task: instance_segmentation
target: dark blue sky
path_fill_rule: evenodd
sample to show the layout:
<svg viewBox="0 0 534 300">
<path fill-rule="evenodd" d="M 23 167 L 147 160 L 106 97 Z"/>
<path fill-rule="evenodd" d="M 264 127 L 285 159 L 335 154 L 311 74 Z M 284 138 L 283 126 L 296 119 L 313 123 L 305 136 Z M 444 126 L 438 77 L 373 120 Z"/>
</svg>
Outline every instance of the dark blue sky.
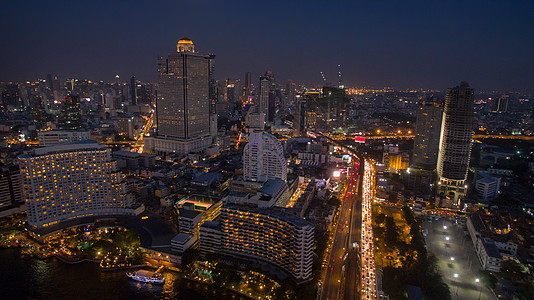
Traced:
<svg viewBox="0 0 534 300">
<path fill-rule="evenodd" d="M 143 81 L 156 81 L 156 57 L 175 50 L 175 44 L 183 36 L 191 37 L 198 52 L 216 54 L 216 78 L 243 78 L 246 71 L 251 71 L 255 80 L 269 68 L 273 71 L 279 83 L 291 79 L 298 82 L 321 84 L 320 71 L 324 72 L 329 81 L 336 82 L 338 64 L 342 64 L 343 82 L 349 86 L 434 88 L 443 89 L 465 80 L 478 90 L 494 90 L 534 91 L 534 1 L 433 1 L 228 1 L 191 0 L 187 1 L 111 1 L 21 1 L 3 1 L 0 22 L 2 44 L 0 48 L 0 81 L 17 81 L 44 78 L 48 73 L 57 74 L 62 79 L 73 77 L 97 80 L 111 80 L 118 73 L 125 81 L 132 75 Z"/>
</svg>

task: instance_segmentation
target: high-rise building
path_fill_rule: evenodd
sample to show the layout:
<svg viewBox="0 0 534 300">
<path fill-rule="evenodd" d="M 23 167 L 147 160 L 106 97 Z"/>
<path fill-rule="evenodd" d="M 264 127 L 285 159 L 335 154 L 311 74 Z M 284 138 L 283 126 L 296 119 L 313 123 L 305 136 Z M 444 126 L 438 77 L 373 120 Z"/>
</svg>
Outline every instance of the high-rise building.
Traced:
<svg viewBox="0 0 534 300">
<path fill-rule="evenodd" d="M 229 204 L 222 206 L 220 220 L 220 252 L 226 255 L 249 259 L 274 265 L 288 273 L 296 282 L 302 282 L 310 280 L 312 276 L 313 253 L 314 243 L 314 225 L 308 221 L 288 213 L 279 208 L 262 209 L 239 205 Z M 213 237 L 214 233 L 208 234 L 204 230 L 201 234 L 201 241 L 207 237 Z"/>
<path fill-rule="evenodd" d="M 90 139 L 90 131 L 71 131 L 53 130 L 48 131 L 42 131 L 38 132 L 38 138 L 39 146 L 50 146 L 64 143 L 68 143 L 73 142 Z"/>
<path fill-rule="evenodd" d="M 251 87 L 251 72 L 246 72 L 245 77 L 245 87 L 248 91 Z"/>
<path fill-rule="evenodd" d="M 23 186 L 23 192 L 26 204 L 29 225 L 35 228 L 40 228 L 60 223 L 68 220 L 85 217 L 133 214 L 133 209 L 128 209 L 132 197 L 126 193 L 125 182 L 121 173 L 117 171 L 117 164 L 112 159 L 111 150 L 104 145 L 92 140 L 84 140 L 79 142 L 34 149 L 34 154 L 24 154 L 19 157 Z"/>
<path fill-rule="evenodd" d="M 132 76 L 130 80 L 130 87 L 129 85 L 130 93 L 130 101 L 132 105 L 137 105 L 137 83 L 135 77 L 136 76 Z"/>
<path fill-rule="evenodd" d="M 68 95 L 63 102 L 61 108 L 58 118 L 58 128 L 64 130 L 80 130 L 82 127 L 82 118 L 80 106 L 80 100 L 79 96 L 73 95 Z"/>
<path fill-rule="evenodd" d="M 260 78 L 260 82 L 259 89 L 260 87 L 259 96 L 259 100 L 257 106 L 257 112 L 260 113 L 264 113 L 267 117 L 268 119 L 269 113 L 269 98 L 271 86 L 271 82 L 270 82 L 268 77 L 263 76 L 261 77 Z"/>
<path fill-rule="evenodd" d="M 441 129 L 443 114 L 443 106 L 441 102 L 431 98 L 423 101 L 419 106 L 416 118 L 413 159 L 412 166 L 419 168 L 433 170 L 436 166 L 438 155 Z"/>
<path fill-rule="evenodd" d="M 474 91 L 466 82 L 462 82 L 461 85 L 447 90 L 445 105 L 442 123 L 440 143 L 437 168 L 438 174 L 438 193 L 441 197 L 444 206 L 458 205 L 460 200 L 465 196 L 467 188 L 465 184 L 467 177 L 472 145 L 472 141 L 474 121 Z"/>
<path fill-rule="evenodd" d="M 9 166 L 5 166 L 0 168 L 0 209 L 14 205 L 19 205 L 23 203 L 22 184 L 22 180 L 19 165 L 11 165 Z"/>
<path fill-rule="evenodd" d="M 245 146 L 243 156 L 243 176 L 246 181 L 253 181 L 264 182 L 270 179 L 278 178 L 287 181 L 287 163 L 284 155 L 283 148 L 279 140 L 273 135 L 260 131 L 253 131 L 249 137 L 249 143 Z"/>
<path fill-rule="evenodd" d="M 510 96 L 508 95 L 504 95 L 500 97 L 495 99 L 494 100 L 492 112 L 504 113 L 509 111 L 510 101 Z"/>
<path fill-rule="evenodd" d="M 145 138 L 145 149 L 151 152 L 186 154 L 192 152 L 201 152 L 211 145 L 210 128 L 210 77 L 212 56 L 199 54 L 195 51 L 193 42 L 187 38 L 182 38 L 177 45 L 177 52 L 169 54 L 166 59 L 160 58 L 158 65 L 159 77 L 159 86 L 156 105 L 157 123 L 157 137 L 151 137 Z"/>
</svg>

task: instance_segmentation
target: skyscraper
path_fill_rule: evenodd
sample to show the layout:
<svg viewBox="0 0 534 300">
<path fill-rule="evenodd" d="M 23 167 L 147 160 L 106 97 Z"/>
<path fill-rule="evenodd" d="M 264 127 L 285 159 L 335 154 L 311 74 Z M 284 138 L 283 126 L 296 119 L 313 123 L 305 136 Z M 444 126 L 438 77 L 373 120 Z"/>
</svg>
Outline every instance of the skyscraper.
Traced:
<svg viewBox="0 0 534 300">
<path fill-rule="evenodd" d="M 268 77 L 263 76 L 261 77 L 260 78 L 260 84 L 259 99 L 257 108 L 257 112 L 260 113 L 264 113 L 267 117 L 268 119 L 269 101 L 269 97 L 271 85 L 271 83 Z"/>
<path fill-rule="evenodd" d="M 260 131 L 253 131 L 249 137 L 249 143 L 245 146 L 243 156 L 243 165 L 244 179 L 250 181 L 264 182 L 270 179 L 278 178 L 287 181 L 287 163 L 285 159 L 282 146 L 279 140 L 273 135 Z"/>
<path fill-rule="evenodd" d="M 58 128 L 64 130 L 80 130 L 82 127 L 82 119 L 80 105 L 80 100 L 79 96 L 70 94 L 66 97 L 62 104 L 60 112 L 58 118 Z"/>
<path fill-rule="evenodd" d="M 25 201 L 26 205 L 29 225 L 39 228 L 82 217 L 132 214 L 133 210 L 128 209 L 131 200 L 130 195 L 125 193 L 125 188 L 121 173 L 117 171 L 117 163 L 111 159 L 111 150 L 104 145 L 92 140 L 86 140 L 74 143 L 58 145 L 35 149 L 33 154 L 24 154 L 19 157 Z"/>
<path fill-rule="evenodd" d="M 130 101 L 132 105 L 137 105 L 137 83 L 135 77 L 136 76 L 132 76 L 130 80 L 130 88 L 129 86 L 130 92 Z"/>
<path fill-rule="evenodd" d="M 453 205 L 458 205 L 460 200 L 465 196 L 467 188 L 465 184 L 467 176 L 471 152 L 474 121 L 474 91 L 466 82 L 462 82 L 461 85 L 447 90 L 441 133 L 438 161 L 437 167 L 438 175 L 438 193 L 444 202 L 444 206 Z"/>
<path fill-rule="evenodd" d="M 419 105 L 416 118 L 413 160 L 412 166 L 420 168 L 433 170 L 436 166 L 438 155 L 439 146 L 443 112 L 443 104 L 436 100 L 437 99 L 428 98 Z"/>
<path fill-rule="evenodd" d="M 245 77 L 245 87 L 248 91 L 251 87 L 251 72 L 246 72 Z"/>
<path fill-rule="evenodd" d="M 182 38 L 177 45 L 177 52 L 169 54 L 166 59 L 160 58 L 158 65 L 159 77 L 159 87 L 156 107 L 157 119 L 157 137 L 149 137 L 145 139 L 145 149 L 150 152 L 186 154 L 190 152 L 200 152 L 211 145 L 210 128 L 209 124 L 210 120 L 210 64 L 212 56 L 199 54 L 195 51 L 193 42 L 187 38 Z"/>
</svg>

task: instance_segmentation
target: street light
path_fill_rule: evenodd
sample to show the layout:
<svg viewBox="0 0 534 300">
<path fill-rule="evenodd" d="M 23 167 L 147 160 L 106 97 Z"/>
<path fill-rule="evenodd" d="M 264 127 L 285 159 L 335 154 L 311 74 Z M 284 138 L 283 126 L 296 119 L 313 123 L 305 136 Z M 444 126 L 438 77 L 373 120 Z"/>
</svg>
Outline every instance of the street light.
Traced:
<svg viewBox="0 0 534 300">
<path fill-rule="evenodd" d="M 454 276 L 456 278 L 458 278 L 459 274 L 457 273 L 455 273 Z"/>
<path fill-rule="evenodd" d="M 453 261 L 454 261 L 454 257 L 451 257 L 450 260 Z"/>
<path fill-rule="evenodd" d="M 445 229 L 446 231 L 447 228 L 446 224 L 445 226 L 444 224 L 443 229 Z"/>
<path fill-rule="evenodd" d="M 449 237 L 447 235 L 446 240 L 449 241 Z"/>
</svg>

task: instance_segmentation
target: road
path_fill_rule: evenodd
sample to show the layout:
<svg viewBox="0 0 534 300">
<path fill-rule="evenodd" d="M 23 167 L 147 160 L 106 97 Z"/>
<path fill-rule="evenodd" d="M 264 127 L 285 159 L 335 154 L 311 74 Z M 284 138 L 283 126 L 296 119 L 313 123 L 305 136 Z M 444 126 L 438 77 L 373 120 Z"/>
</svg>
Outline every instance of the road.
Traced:
<svg viewBox="0 0 534 300">
<path fill-rule="evenodd" d="M 357 191 L 357 178 L 358 174 L 354 171 L 358 169 L 356 164 L 351 172 L 349 179 L 349 183 L 345 197 L 343 201 L 330 253 L 325 278 L 323 284 L 321 295 L 321 299 L 327 300 L 335 300 L 340 299 L 344 278 L 345 271 L 347 267 L 345 264 L 348 258 L 347 249 L 350 245 L 348 239 L 350 232 L 351 220 L 354 213 L 353 206 Z"/>
<path fill-rule="evenodd" d="M 374 198 L 375 186 L 375 175 L 374 162 L 366 159 L 363 164 L 364 166 L 364 172 L 362 182 L 362 207 L 361 244 L 360 248 L 361 262 L 361 295 L 360 299 L 377 299 L 377 283 L 375 262 L 374 255 L 374 245 L 372 223 L 372 203 Z"/>
</svg>

